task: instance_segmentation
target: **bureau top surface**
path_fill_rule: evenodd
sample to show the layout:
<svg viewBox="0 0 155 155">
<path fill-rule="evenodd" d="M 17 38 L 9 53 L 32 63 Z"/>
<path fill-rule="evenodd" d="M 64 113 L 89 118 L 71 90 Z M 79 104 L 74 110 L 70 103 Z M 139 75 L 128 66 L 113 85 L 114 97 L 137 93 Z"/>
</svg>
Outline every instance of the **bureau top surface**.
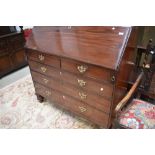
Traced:
<svg viewBox="0 0 155 155">
<path fill-rule="evenodd" d="M 129 36 L 130 36 L 131 28 L 129 27 L 117 27 L 95 26 L 75 26 L 71 27 L 65 26 L 45 26 L 43 27 L 34 27 L 31 34 L 26 43 L 25 47 L 29 49 L 32 49 L 40 51 L 44 53 L 51 54 L 63 57 L 70 58 L 88 63 L 94 64 L 100 66 L 110 69 L 115 70 L 118 68 L 121 59 L 127 44 Z"/>
</svg>

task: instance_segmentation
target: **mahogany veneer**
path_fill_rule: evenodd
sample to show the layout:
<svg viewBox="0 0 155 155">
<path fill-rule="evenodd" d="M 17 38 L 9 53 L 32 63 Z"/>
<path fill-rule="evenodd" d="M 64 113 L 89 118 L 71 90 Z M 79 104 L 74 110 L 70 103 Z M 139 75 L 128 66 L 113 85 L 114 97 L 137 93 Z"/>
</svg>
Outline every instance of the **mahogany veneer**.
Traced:
<svg viewBox="0 0 155 155">
<path fill-rule="evenodd" d="M 39 100 L 41 101 L 45 98 L 52 101 L 71 112 L 93 122 L 103 128 L 107 128 L 111 127 L 113 110 L 116 106 L 116 102 L 122 98 L 127 89 L 127 83 L 129 75 L 133 68 L 134 59 L 133 55 L 135 50 L 137 34 L 138 28 L 124 27 L 69 27 L 65 26 L 63 27 L 34 27 L 31 35 L 27 41 L 25 48 L 36 92 Z"/>
</svg>

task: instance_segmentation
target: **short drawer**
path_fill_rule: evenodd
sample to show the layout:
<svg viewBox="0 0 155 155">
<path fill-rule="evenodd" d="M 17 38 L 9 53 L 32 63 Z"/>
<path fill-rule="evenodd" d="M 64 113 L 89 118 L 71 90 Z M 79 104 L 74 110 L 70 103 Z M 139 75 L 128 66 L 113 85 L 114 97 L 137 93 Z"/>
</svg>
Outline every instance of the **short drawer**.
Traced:
<svg viewBox="0 0 155 155">
<path fill-rule="evenodd" d="M 106 81 L 110 82 L 112 77 L 111 76 L 111 71 L 107 69 L 100 67 L 89 64 L 86 64 L 82 62 L 70 60 L 71 59 L 66 59 L 62 58 L 61 63 L 61 65 L 62 69 L 70 72 L 75 73 L 79 75 L 93 78 L 104 81 Z"/>
<path fill-rule="evenodd" d="M 106 113 L 110 113 L 111 101 L 107 99 L 104 98 L 104 97 L 91 93 L 90 92 L 79 89 L 78 88 L 73 86 L 69 84 L 64 82 L 62 86 L 62 89 L 64 93 L 68 95 L 74 97 L 72 98 L 76 98 L 76 99 L 81 101 L 97 109 Z"/>
<path fill-rule="evenodd" d="M 69 83 L 74 85 L 84 90 L 91 91 L 99 95 L 104 96 L 108 98 L 111 98 L 113 91 L 113 85 L 109 83 L 103 82 L 99 82 L 94 80 L 90 78 L 86 78 L 86 77 L 74 74 L 64 71 L 62 71 L 61 76 L 63 81 L 69 82 Z"/>
<path fill-rule="evenodd" d="M 46 87 L 55 89 L 56 90 L 61 91 L 62 89 L 62 85 L 60 80 L 51 78 L 51 77 L 46 76 L 42 74 L 32 71 L 31 70 L 32 77 L 34 81 L 43 85 Z"/>
<path fill-rule="evenodd" d="M 60 73 L 59 69 L 57 69 L 53 67 L 48 66 L 34 61 L 29 60 L 28 62 L 31 70 L 34 71 L 36 71 L 42 74 L 46 75 L 60 79 Z"/>
<path fill-rule="evenodd" d="M 60 59 L 58 57 L 50 55 L 36 51 L 32 50 L 28 50 L 27 53 L 29 59 L 32 60 L 45 64 L 59 68 L 60 68 Z"/>
</svg>

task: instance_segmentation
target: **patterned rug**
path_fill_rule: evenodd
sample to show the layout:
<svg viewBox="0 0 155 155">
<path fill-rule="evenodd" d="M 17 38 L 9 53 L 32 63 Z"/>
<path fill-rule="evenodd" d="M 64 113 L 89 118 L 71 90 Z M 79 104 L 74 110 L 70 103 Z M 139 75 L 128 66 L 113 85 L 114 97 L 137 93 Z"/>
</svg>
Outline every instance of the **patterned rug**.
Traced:
<svg viewBox="0 0 155 155">
<path fill-rule="evenodd" d="M 34 88 L 31 77 L 29 74 L 28 76 L 24 78 L 19 80 L 12 84 L 0 90 L 0 128 L 38 128 L 36 129 L 45 128 L 65 128 L 70 129 L 70 128 L 74 129 L 81 128 L 95 128 L 95 126 L 94 125 L 89 123 L 81 118 L 74 116 L 71 114 L 60 108 L 55 107 L 53 103 L 46 101 L 42 103 L 38 102 L 38 101 L 35 94 Z"/>
</svg>

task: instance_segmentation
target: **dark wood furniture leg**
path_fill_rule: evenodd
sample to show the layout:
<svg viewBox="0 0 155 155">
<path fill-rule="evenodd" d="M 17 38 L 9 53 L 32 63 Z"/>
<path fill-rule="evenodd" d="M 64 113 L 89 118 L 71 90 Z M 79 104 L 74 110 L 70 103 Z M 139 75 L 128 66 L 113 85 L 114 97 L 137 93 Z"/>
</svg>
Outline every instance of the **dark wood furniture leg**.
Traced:
<svg viewBox="0 0 155 155">
<path fill-rule="evenodd" d="M 38 100 L 41 104 L 44 100 L 44 97 L 38 94 L 36 94 Z"/>
</svg>

